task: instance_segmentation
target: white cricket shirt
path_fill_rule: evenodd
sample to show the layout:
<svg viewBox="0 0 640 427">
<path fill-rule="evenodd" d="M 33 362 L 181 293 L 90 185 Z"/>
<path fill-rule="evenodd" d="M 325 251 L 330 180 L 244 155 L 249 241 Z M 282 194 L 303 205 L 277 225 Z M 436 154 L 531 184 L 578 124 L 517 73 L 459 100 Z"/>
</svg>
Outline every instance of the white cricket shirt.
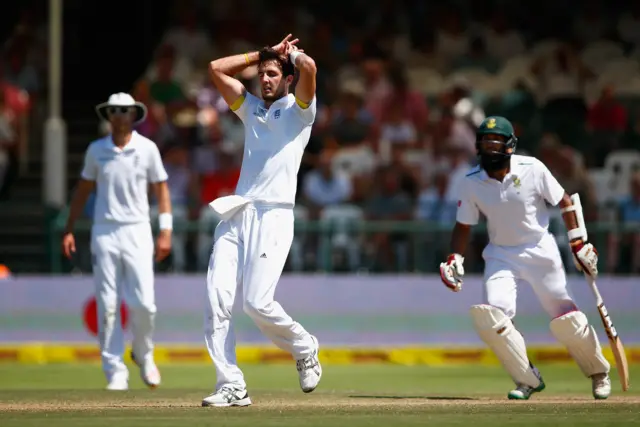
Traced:
<svg viewBox="0 0 640 427">
<path fill-rule="evenodd" d="M 96 181 L 96 195 L 94 217 L 94 224 L 127 224 L 149 222 L 148 184 L 166 181 L 168 177 L 166 172 L 158 149 L 155 143 L 134 131 L 129 143 L 121 149 L 115 146 L 110 135 L 92 142 L 86 152 L 84 167 L 81 175 L 84 180 Z"/>
<path fill-rule="evenodd" d="M 290 94 L 274 102 L 269 109 L 265 109 L 263 101 L 247 92 L 240 106 L 232 109 L 244 123 L 245 133 L 244 155 L 239 179 L 235 193 L 248 199 L 266 203 L 294 205 L 296 196 L 297 176 L 304 150 L 309 140 L 316 115 L 316 97 L 311 102 L 306 109 L 297 104 L 294 94 Z"/>
<path fill-rule="evenodd" d="M 503 246 L 516 246 L 524 244 L 536 243 L 547 233 L 549 222 L 549 213 L 546 202 L 556 207 L 566 192 L 544 164 L 534 157 L 514 155 L 511 158 L 511 169 L 502 182 L 490 178 L 484 170 L 479 166 L 471 170 L 461 183 L 457 213 L 457 222 L 473 226 L 478 223 L 480 213 L 484 214 L 487 220 L 489 239 L 492 244 Z"/>
</svg>

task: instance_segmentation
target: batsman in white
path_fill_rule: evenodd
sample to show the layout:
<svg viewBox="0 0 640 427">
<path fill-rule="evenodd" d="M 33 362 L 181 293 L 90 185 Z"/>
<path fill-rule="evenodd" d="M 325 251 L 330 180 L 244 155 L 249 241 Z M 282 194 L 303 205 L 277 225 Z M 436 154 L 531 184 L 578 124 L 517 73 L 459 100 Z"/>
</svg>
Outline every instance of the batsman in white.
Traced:
<svg viewBox="0 0 640 427">
<path fill-rule="evenodd" d="M 111 124 L 112 133 L 91 143 L 86 153 L 84 167 L 73 197 L 62 244 L 64 253 L 69 259 L 76 250 L 73 229 L 90 193 L 95 189 L 96 193 L 95 209 L 91 234 L 91 248 L 98 313 L 99 340 L 103 369 L 107 379 L 109 390 L 128 390 L 129 373 L 123 361 L 124 335 L 119 319 L 120 298 L 124 298 L 130 311 L 133 336 L 132 357 L 139 367 L 142 380 L 151 388 L 157 387 L 162 379 L 154 361 L 152 336 L 156 311 L 154 291 L 154 246 L 149 214 L 148 185 L 153 185 L 158 202 L 160 230 L 155 252 L 156 260 L 164 259 L 171 251 L 172 218 L 167 176 L 156 144 L 133 130 L 134 125 L 145 119 L 147 111 L 144 105 L 135 101 L 128 93 L 118 93 L 110 96 L 108 102 L 96 106 L 97 115 Z"/>
<path fill-rule="evenodd" d="M 440 267 L 441 278 L 445 285 L 456 292 L 461 289 L 464 272 L 463 263 L 471 226 L 478 224 L 480 213 L 486 216 L 490 242 L 483 252 L 485 262 L 484 283 L 484 304 L 471 306 L 470 313 L 479 337 L 491 348 L 517 386 L 507 394 L 510 399 L 528 400 L 532 393 L 542 391 L 545 385 L 539 371 L 528 359 L 524 338 L 511 321 L 516 313 L 516 299 L 517 287 L 525 283 L 531 286 L 551 319 L 550 328 L 554 337 L 566 347 L 585 376 L 591 379 L 593 396 L 597 399 L 607 399 L 611 390 L 609 375 L 610 365 L 604 357 L 595 331 L 569 295 L 564 268 L 556 241 L 548 231 L 549 217 L 547 204 L 561 207 L 576 267 L 590 276 L 597 276 L 597 253 L 592 244 L 580 239 L 581 234 L 570 197 L 544 165 L 534 157 L 514 155 L 517 141 L 512 124 L 505 117 L 487 117 L 477 129 L 476 145 L 480 164 L 467 175 L 461 184 L 456 223 L 453 231 L 451 245 L 452 253 Z"/>
<path fill-rule="evenodd" d="M 232 311 L 238 289 L 242 286 L 243 296 L 242 306 L 261 331 L 279 347 L 292 354 L 297 363 L 300 385 L 304 392 L 311 392 L 318 386 L 322 372 L 318 357 L 318 340 L 293 320 L 274 299 L 274 294 L 291 246 L 294 232 L 294 205 L 298 170 L 316 115 L 316 68 L 314 60 L 296 47 L 298 40 L 288 35 L 277 45 L 257 51 L 218 59 L 210 63 L 210 74 L 213 82 L 233 112 L 244 122 L 245 132 L 244 156 L 239 181 L 234 195 L 216 199 L 210 205 L 222 219 L 215 230 L 214 243 L 207 274 L 207 300 L 205 318 L 205 340 L 218 375 L 215 392 L 203 399 L 202 406 L 246 406 L 251 404 L 243 374 L 236 361 Z M 233 76 L 250 66 L 257 65 L 262 99 L 252 95 Z M 289 93 L 296 68 L 299 76 L 294 95 Z"/>
</svg>

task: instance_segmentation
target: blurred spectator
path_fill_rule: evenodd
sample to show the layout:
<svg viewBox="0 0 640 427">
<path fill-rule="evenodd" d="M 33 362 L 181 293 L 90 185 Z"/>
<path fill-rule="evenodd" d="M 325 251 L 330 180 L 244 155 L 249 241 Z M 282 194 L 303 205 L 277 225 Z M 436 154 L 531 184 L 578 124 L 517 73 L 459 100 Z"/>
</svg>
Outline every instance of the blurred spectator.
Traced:
<svg viewBox="0 0 640 427">
<path fill-rule="evenodd" d="M 186 265 L 186 230 L 182 228 L 188 219 L 189 205 L 195 190 L 195 178 L 190 171 L 188 153 L 182 145 L 178 144 L 172 144 L 165 148 L 163 157 L 164 165 L 168 175 L 167 183 L 169 188 L 172 206 L 172 213 L 176 222 L 176 226 L 173 235 L 172 253 L 173 261 L 173 268 L 175 272 L 184 272 Z M 157 207 L 154 202 L 152 209 L 152 216 L 157 216 Z"/>
<path fill-rule="evenodd" d="M 183 88 L 187 87 L 192 75 L 192 68 L 188 61 L 184 58 L 179 56 L 174 48 L 169 45 L 163 45 L 158 50 L 153 63 L 149 68 L 145 76 L 151 83 L 151 97 L 162 104 L 166 104 L 175 101 L 180 101 L 184 99 Z"/>
<path fill-rule="evenodd" d="M 581 7 L 579 12 L 574 19 L 572 27 L 574 38 L 580 43 L 584 45 L 604 38 L 610 33 L 610 23 L 606 20 L 606 15 L 602 10 L 599 0 L 587 0 Z"/>
<path fill-rule="evenodd" d="M 582 94 L 585 82 L 594 76 L 592 72 L 584 65 L 574 50 L 569 45 L 561 45 L 550 55 L 546 55 L 541 57 L 533 64 L 532 71 L 540 79 L 541 88 L 544 93 L 543 97 L 546 102 L 556 99 L 574 98 L 582 98 Z"/>
<path fill-rule="evenodd" d="M 6 59 L 4 62 L 4 77 L 7 82 L 26 91 L 33 96 L 38 93 L 40 86 L 39 77 L 36 68 L 26 62 L 27 58 L 27 46 L 19 45 L 13 45 L 6 54 Z"/>
<path fill-rule="evenodd" d="M 199 64 L 203 61 L 212 58 L 216 56 L 212 49 L 211 43 L 207 33 L 198 28 L 197 13 L 195 9 L 184 9 L 180 15 L 178 25 L 168 30 L 163 39 L 163 43 L 173 47 L 176 52 L 180 52 L 185 58 L 195 64 Z"/>
<path fill-rule="evenodd" d="M 448 189 L 446 199 L 455 203 L 460 199 L 458 192 L 462 185 L 461 183 L 473 166 L 469 160 L 476 157 L 475 152 L 471 155 L 465 146 L 451 145 L 447 153 L 447 163 L 445 163 L 446 169 L 444 170 L 448 170 Z"/>
<path fill-rule="evenodd" d="M 374 104 L 372 112 L 377 119 L 385 122 L 398 124 L 402 122 L 410 124 L 415 134 L 412 142 L 417 142 L 418 138 L 426 131 L 428 123 L 429 113 L 425 98 L 422 94 L 410 88 L 406 70 L 401 64 L 396 64 L 389 70 L 388 79 L 391 85 L 391 92 L 378 104 Z"/>
<path fill-rule="evenodd" d="M 493 14 L 490 25 L 484 32 L 484 44 L 490 56 L 501 61 L 505 61 L 511 58 L 524 53 L 526 48 L 522 35 L 512 28 L 510 20 L 502 10 L 499 9 Z"/>
<path fill-rule="evenodd" d="M 554 51 L 551 56 L 542 57 L 533 66 L 533 72 L 538 76 L 541 95 L 544 106 L 541 112 L 543 130 L 559 134 L 562 140 L 575 142 L 576 144 L 585 137 L 584 123 L 586 118 L 586 107 L 583 94 L 587 81 L 595 75 L 584 65 L 578 55 L 570 46 L 562 45 Z"/>
<path fill-rule="evenodd" d="M 365 205 L 365 211 L 367 219 L 373 221 L 404 221 L 412 219 L 414 208 L 410 196 L 400 190 L 400 178 L 394 168 L 387 167 L 377 172 L 376 176 L 378 183 L 374 194 Z M 407 233 L 389 231 L 375 233 L 372 237 L 372 251 L 376 260 L 375 264 L 384 267 L 387 271 L 393 269 L 394 258 L 399 261 L 398 257 L 394 257 L 394 253 L 398 249 L 398 245 L 402 246 L 407 244 Z"/>
<path fill-rule="evenodd" d="M 10 171 L 9 169 L 15 161 L 15 152 L 15 145 L 17 141 L 16 129 L 17 125 L 15 115 L 8 106 L 4 92 L 0 90 L 0 200 L 8 191 L 8 187 L 9 181 L 6 179 Z"/>
<path fill-rule="evenodd" d="M 425 34 L 418 37 L 415 43 L 415 47 L 408 56 L 406 63 L 408 67 L 423 68 L 430 68 L 442 73 L 447 72 L 449 65 L 445 56 L 438 54 L 436 42 L 436 35 L 430 31 Z"/>
<path fill-rule="evenodd" d="M 199 89 L 196 95 L 196 103 L 199 109 L 204 110 L 209 109 L 213 109 L 219 113 L 224 113 L 230 110 L 224 99 L 209 79 L 208 79 L 204 86 Z"/>
<path fill-rule="evenodd" d="M 399 183 L 400 191 L 408 195 L 412 200 L 412 201 L 417 199 L 420 189 L 420 172 L 416 165 L 407 162 L 407 151 L 405 147 L 396 144 L 392 146 L 391 153 L 391 160 L 388 164 L 396 173 L 399 179 Z"/>
<path fill-rule="evenodd" d="M 317 169 L 310 172 L 306 175 L 303 188 L 305 205 L 309 210 L 310 219 L 318 219 L 322 209 L 328 206 L 345 203 L 349 202 L 352 194 L 352 186 L 350 178 L 347 174 L 341 171 L 334 171 L 332 164 L 332 152 L 326 151 L 320 155 Z"/>
<path fill-rule="evenodd" d="M 594 131 L 599 131 L 608 132 L 619 135 L 625 131 L 627 122 L 627 112 L 623 105 L 614 98 L 614 86 L 608 85 L 602 89 L 600 97 L 591 107 L 589 110 L 587 124 L 589 130 Z"/>
<path fill-rule="evenodd" d="M 588 112 L 587 125 L 587 129 L 591 134 L 592 143 L 590 149 L 585 154 L 589 158 L 588 165 L 600 165 L 608 153 L 620 147 L 622 138 L 626 130 L 628 121 L 627 112 L 624 106 L 614 98 L 614 88 L 611 86 L 606 86 L 602 91 L 599 99 L 590 108 Z"/>
<path fill-rule="evenodd" d="M 415 146 L 418 140 L 418 133 L 412 121 L 403 113 L 401 109 L 388 103 L 384 114 L 385 120 L 382 124 L 380 134 L 380 148 L 383 158 L 390 159 L 390 151 L 391 147 L 409 148 Z"/>
<path fill-rule="evenodd" d="M 579 194 L 583 205 L 585 220 L 590 221 L 597 220 L 597 214 L 598 204 L 595 189 L 582 160 L 580 155 L 571 147 L 564 146 L 557 150 L 551 159 L 552 165 L 550 169 L 554 171 L 555 176 L 568 194 Z"/>
<path fill-rule="evenodd" d="M 441 55 L 448 58 L 455 58 L 466 54 L 468 50 L 469 44 L 468 36 L 463 29 L 462 19 L 459 12 L 451 7 L 444 14 L 441 20 L 439 20 L 439 25 L 436 37 L 437 52 Z"/>
<path fill-rule="evenodd" d="M 626 43 L 628 47 L 633 47 L 640 46 L 640 2 L 634 2 L 628 5 L 628 10 L 621 15 L 618 21 L 617 29 L 619 38 Z"/>
<path fill-rule="evenodd" d="M 421 192 L 418 198 L 416 213 L 416 219 L 433 222 L 442 225 L 453 225 L 456 219 L 457 205 L 457 200 L 450 199 L 450 170 L 447 168 L 441 168 L 435 172 L 431 185 L 427 185 Z"/>
<path fill-rule="evenodd" d="M 442 96 L 441 101 L 446 109 L 451 109 L 454 117 L 467 123 L 474 133 L 476 129 L 486 116 L 481 104 L 474 99 L 473 93 L 473 89 L 469 81 L 463 77 L 457 77 L 454 81 L 450 91 L 446 93 Z"/>
<path fill-rule="evenodd" d="M 496 73 L 499 68 L 499 63 L 495 59 L 491 57 L 487 51 L 484 39 L 480 37 L 474 37 L 470 43 L 468 52 L 457 58 L 453 61 L 452 70 L 473 69 L 481 69 L 490 73 Z"/>
<path fill-rule="evenodd" d="M 366 142 L 371 136 L 372 131 L 373 115 L 364 107 L 364 88 L 356 81 L 344 83 L 340 96 L 340 100 L 334 109 L 328 131 L 328 139 L 325 145 L 329 148 L 334 147 L 351 147 L 360 145 Z"/>
<path fill-rule="evenodd" d="M 0 163 L 3 170 L 2 184 L 0 187 L 0 200 L 9 199 L 12 184 L 17 177 L 19 172 L 19 165 L 20 155 L 27 141 L 28 135 L 28 116 L 30 105 L 29 98 L 26 92 L 12 85 L 5 80 L 3 74 L 3 68 L 0 63 L 0 125 L 3 129 L 0 133 Z"/>
<path fill-rule="evenodd" d="M 630 266 L 629 273 L 634 274 L 640 274 L 640 234 L 636 231 L 624 231 L 620 234 L 613 233 L 609 235 L 609 240 L 608 244 L 609 252 L 609 256 L 607 260 L 607 267 L 609 272 L 615 271 L 623 265 Z M 630 183 L 631 194 L 621 199 L 619 205 L 619 214 L 618 218 L 622 225 L 640 225 L 640 172 L 637 172 L 632 175 Z M 625 259 L 621 259 L 621 256 L 629 254 Z"/>
<path fill-rule="evenodd" d="M 362 64 L 365 86 L 365 91 L 364 95 L 365 101 L 365 108 L 370 111 L 375 111 L 380 102 L 382 102 L 390 93 L 392 88 L 386 76 L 385 67 L 385 62 L 380 58 L 376 57 L 372 57 L 364 60 Z"/>
<path fill-rule="evenodd" d="M 217 167 L 215 171 L 204 174 L 199 177 L 200 187 L 200 202 L 202 206 L 205 206 L 217 198 L 234 193 L 240 174 L 240 167 L 236 158 L 236 148 L 232 145 L 226 143 L 221 145 L 217 151 Z"/>
</svg>

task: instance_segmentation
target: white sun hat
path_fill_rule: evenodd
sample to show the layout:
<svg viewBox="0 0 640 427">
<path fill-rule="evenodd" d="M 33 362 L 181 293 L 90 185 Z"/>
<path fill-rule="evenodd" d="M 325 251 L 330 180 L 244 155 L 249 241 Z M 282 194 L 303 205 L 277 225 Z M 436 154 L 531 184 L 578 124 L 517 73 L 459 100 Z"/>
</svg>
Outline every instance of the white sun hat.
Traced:
<svg viewBox="0 0 640 427">
<path fill-rule="evenodd" d="M 143 103 L 137 102 L 134 99 L 130 94 L 121 92 L 110 95 L 109 100 L 96 106 L 96 112 L 100 118 L 107 121 L 109 120 L 108 109 L 112 107 L 134 107 L 136 111 L 136 117 L 133 123 L 138 123 L 144 120 L 147 115 L 147 108 Z"/>
</svg>

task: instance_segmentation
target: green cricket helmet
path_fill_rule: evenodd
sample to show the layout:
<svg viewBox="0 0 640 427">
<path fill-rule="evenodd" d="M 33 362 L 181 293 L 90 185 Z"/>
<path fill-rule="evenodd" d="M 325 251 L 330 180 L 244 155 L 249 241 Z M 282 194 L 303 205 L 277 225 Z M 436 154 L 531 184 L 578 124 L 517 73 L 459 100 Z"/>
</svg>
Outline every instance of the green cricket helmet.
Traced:
<svg viewBox="0 0 640 427">
<path fill-rule="evenodd" d="M 513 126 L 510 121 L 503 117 L 499 116 L 489 116 L 479 125 L 476 131 L 476 146 L 477 152 L 481 166 L 487 171 L 504 169 L 508 167 L 511 156 L 516 151 L 517 140 Z"/>
</svg>

